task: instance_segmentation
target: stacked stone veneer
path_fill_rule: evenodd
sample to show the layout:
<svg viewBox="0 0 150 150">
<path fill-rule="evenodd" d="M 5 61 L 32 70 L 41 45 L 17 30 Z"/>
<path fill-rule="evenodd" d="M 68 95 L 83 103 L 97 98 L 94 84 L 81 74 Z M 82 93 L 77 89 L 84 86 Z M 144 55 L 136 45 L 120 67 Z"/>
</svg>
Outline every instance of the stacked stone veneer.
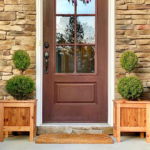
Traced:
<svg viewBox="0 0 150 150">
<path fill-rule="evenodd" d="M 17 50 L 24 50 L 28 52 L 31 58 L 31 63 L 30 67 L 25 73 L 25 74 L 31 76 L 35 81 L 35 62 L 36 64 L 35 55 L 35 34 L 36 28 L 35 30 L 36 17 L 36 13 L 35 6 L 36 8 L 35 0 L 0 0 L 0 99 L 12 99 L 12 97 L 7 94 L 5 90 L 5 85 L 7 80 L 11 78 L 11 77 L 21 73 L 13 66 L 12 57 L 13 53 Z"/>
<path fill-rule="evenodd" d="M 116 76 L 116 82 L 117 84 L 118 80 L 126 74 L 124 70 L 120 67 L 120 58 L 121 54 L 125 51 L 132 51 L 136 53 L 139 58 L 139 63 L 133 74 L 137 76 L 143 81 L 144 89 L 144 93 L 143 98 L 148 99 L 150 99 L 150 0 L 116 0 L 116 52 L 116 68 L 115 72 Z M 117 92 L 117 89 L 115 97 L 120 99 L 120 95 Z"/>
</svg>

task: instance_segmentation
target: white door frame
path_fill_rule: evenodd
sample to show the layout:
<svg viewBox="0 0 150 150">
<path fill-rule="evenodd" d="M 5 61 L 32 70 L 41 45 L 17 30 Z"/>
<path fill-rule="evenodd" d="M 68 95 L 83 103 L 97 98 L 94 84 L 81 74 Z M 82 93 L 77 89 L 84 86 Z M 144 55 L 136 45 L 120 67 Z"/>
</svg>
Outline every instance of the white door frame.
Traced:
<svg viewBox="0 0 150 150">
<path fill-rule="evenodd" d="M 37 104 L 37 126 L 41 126 L 43 124 L 42 121 L 42 106 L 43 82 L 43 39 L 43 0 L 36 0 L 36 97 L 38 101 Z M 108 125 L 112 126 L 113 124 L 113 105 L 112 100 L 114 99 L 115 89 L 114 85 L 115 77 L 115 34 L 115 1 L 113 0 L 108 0 L 109 2 L 109 4 L 108 9 L 109 7 L 108 18 Z"/>
</svg>

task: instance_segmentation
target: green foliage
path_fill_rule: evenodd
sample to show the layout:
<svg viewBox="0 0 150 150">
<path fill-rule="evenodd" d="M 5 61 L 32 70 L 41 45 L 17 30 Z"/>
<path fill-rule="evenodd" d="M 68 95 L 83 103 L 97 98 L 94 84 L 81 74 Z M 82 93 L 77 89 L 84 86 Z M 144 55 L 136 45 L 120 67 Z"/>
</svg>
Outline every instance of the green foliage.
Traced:
<svg viewBox="0 0 150 150">
<path fill-rule="evenodd" d="M 23 72 L 24 71 L 29 67 L 30 63 L 30 58 L 27 52 L 22 50 L 18 50 L 18 52 L 17 50 L 13 56 L 13 60 L 15 67 Z"/>
<path fill-rule="evenodd" d="M 122 68 L 126 70 L 128 72 L 129 72 L 133 71 L 135 67 L 136 67 L 138 62 L 138 57 L 134 54 L 136 53 L 130 52 L 124 52 L 126 53 L 122 53 L 124 54 L 122 55 L 120 60 Z"/>
<path fill-rule="evenodd" d="M 130 100 L 138 100 L 142 94 L 143 92 L 143 85 L 141 81 L 141 79 L 140 81 L 137 77 L 131 76 L 133 77 L 129 76 L 131 77 L 125 77 L 121 79 L 120 80 L 118 84 L 118 91 L 122 97 Z"/>
<path fill-rule="evenodd" d="M 29 99 L 31 95 L 35 88 L 34 82 L 30 77 L 19 75 L 21 76 L 16 76 L 7 81 L 6 88 L 7 92 L 14 97 L 19 100 L 24 100 Z"/>
<path fill-rule="evenodd" d="M 35 85 L 33 80 L 29 77 L 21 75 L 17 76 L 15 76 L 9 80 L 8 80 L 6 84 L 6 88 L 7 92 L 15 98 L 19 100 L 25 100 L 31 98 L 33 92 L 35 88 Z M 30 63 L 30 58 L 27 52 L 22 50 L 19 50 L 15 52 L 13 56 L 13 60 L 15 67 L 23 72 L 24 71 L 29 67 Z"/>
</svg>

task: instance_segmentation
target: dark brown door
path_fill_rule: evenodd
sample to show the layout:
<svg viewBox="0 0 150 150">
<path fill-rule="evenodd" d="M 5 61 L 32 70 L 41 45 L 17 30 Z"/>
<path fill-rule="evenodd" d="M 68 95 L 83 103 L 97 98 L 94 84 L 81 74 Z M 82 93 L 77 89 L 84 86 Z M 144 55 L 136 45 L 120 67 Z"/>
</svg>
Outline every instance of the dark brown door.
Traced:
<svg viewBox="0 0 150 150">
<path fill-rule="evenodd" d="M 44 22 L 43 20 L 44 30 L 43 67 L 43 123 L 52 122 L 79 122 L 86 123 L 107 122 L 108 113 L 107 102 L 108 104 L 107 91 L 107 68 L 107 42 L 108 26 L 107 19 L 108 21 L 107 12 L 107 0 L 92 0 L 87 4 L 83 3 L 83 0 L 77 0 L 77 5 L 73 4 L 67 0 L 44 0 Z"/>
</svg>

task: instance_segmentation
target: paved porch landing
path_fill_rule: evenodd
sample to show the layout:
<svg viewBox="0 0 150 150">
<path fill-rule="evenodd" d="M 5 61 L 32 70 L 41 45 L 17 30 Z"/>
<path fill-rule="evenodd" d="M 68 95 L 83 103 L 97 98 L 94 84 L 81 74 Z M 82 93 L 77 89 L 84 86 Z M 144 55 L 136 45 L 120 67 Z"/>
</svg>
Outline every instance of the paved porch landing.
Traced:
<svg viewBox="0 0 150 150">
<path fill-rule="evenodd" d="M 32 143 L 28 141 L 28 136 L 16 136 L 14 137 L 10 137 L 7 139 L 5 139 L 3 143 L 0 143 L 0 150 L 150 150 L 150 144 L 147 144 L 145 140 L 146 139 L 140 139 L 139 136 L 125 136 L 121 137 L 122 142 L 121 143 L 117 143 L 108 145 L 101 145 L 103 144 L 98 145 L 84 144 L 86 145 L 80 144 L 62 144 L 64 145 L 58 144 L 51 144 L 53 145 L 47 144 L 35 144 L 34 142 Z"/>
</svg>

